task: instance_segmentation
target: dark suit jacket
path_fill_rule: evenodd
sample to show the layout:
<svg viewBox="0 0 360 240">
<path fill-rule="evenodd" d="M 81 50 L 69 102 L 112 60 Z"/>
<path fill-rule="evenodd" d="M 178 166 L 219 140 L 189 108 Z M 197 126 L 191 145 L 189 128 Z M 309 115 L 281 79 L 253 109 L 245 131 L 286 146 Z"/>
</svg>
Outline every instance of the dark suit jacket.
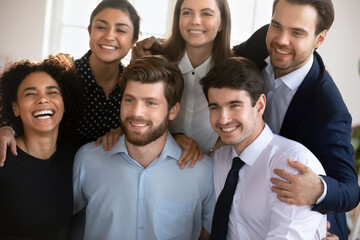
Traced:
<svg viewBox="0 0 360 240">
<path fill-rule="evenodd" d="M 322 60 L 319 54 L 315 50 L 313 64 L 308 74 L 302 82 L 289 105 L 280 131 L 280 135 L 301 143 L 307 147 L 321 162 L 326 172 L 327 176 L 323 177 L 327 184 L 327 193 L 325 199 L 320 203 L 313 206 L 313 210 L 324 214 L 328 214 L 328 220 L 331 224 L 330 232 L 337 235 L 341 239 L 347 240 L 348 229 L 346 223 L 345 212 L 351 210 L 358 204 L 360 193 L 357 177 L 355 170 L 353 156 L 353 149 L 350 142 L 351 136 L 351 117 L 337 87 L 332 79 L 326 71 Z M 243 56 L 251 59 L 262 69 L 266 66 L 265 59 L 268 55 L 265 42 L 268 25 L 266 25 L 253 34 L 248 40 L 240 45 L 234 47 L 235 53 L 239 56 Z"/>
</svg>

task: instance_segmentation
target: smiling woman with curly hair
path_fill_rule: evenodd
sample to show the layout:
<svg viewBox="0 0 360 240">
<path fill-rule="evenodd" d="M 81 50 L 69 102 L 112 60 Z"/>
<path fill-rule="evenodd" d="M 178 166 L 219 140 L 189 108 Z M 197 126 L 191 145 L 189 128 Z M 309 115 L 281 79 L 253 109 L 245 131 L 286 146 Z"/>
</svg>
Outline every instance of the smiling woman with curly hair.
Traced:
<svg viewBox="0 0 360 240">
<path fill-rule="evenodd" d="M 8 67 L 0 78 L 0 124 L 11 126 L 16 132 L 17 157 L 8 151 L 4 167 L 0 168 L 0 239 L 67 239 L 68 226 L 73 210 L 72 175 L 73 158 L 77 147 L 68 140 L 72 133 L 71 120 L 76 117 L 77 107 L 74 97 L 78 95 L 78 86 L 79 82 L 77 73 L 74 67 L 72 58 L 64 54 L 58 54 L 38 63 L 27 60 L 16 62 L 8 66 Z"/>
</svg>

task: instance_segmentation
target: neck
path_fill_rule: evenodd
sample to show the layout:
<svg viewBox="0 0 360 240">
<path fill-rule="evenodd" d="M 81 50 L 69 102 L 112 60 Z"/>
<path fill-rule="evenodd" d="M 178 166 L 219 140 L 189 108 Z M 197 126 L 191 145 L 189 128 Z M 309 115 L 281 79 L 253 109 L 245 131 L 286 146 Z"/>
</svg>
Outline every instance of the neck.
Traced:
<svg viewBox="0 0 360 240">
<path fill-rule="evenodd" d="M 292 67 L 293 68 L 286 69 L 274 68 L 275 79 L 277 79 L 293 72 L 303 67 L 309 62 L 313 55 L 313 51 L 308 57 L 307 59 L 303 61 L 298 63 L 297 65 Z"/>
<path fill-rule="evenodd" d="M 210 46 L 198 47 L 192 47 L 186 46 L 186 52 L 193 67 L 195 68 L 199 66 L 205 62 L 212 54 L 212 44 L 211 46 L 209 45 Z"/>
<path fill-rule="evenodd" d="M 244 139 L 239 143 L 235 145 L 234 146 L 235 150 L 237 153 L 239 155 L 259 136 L 263 130 L 265 126 L 265 122 L 261 119 L 262 120 L 258 119 L 255 127 L 253 131 L 250 136 L 249 136 L 245 139 Z"/>
<path fill-rule="evenodd" d="M 119 77 L 119 62 L 115 61 L 114 62 L 108 63 L 101 61 L 93 54 L 92 53 L 89 57 L 89 64 L 94 77 L 97 83 L 103 90 L 107 98 L 118 83 Z"/>
<path fill-rule="evenodd" d="M 165 145 L 167 138 L 166 131 L 161 137 L 154 141 L 144 146 L 138 146 L 131 143 L 126 140 L 125 141 L 128 152 L 130 157 L 139 163 L 139 164 L 145 168 L 150 164 L 158 157 L 159 157 Z"/>
<path fill-rule="evenodd" d="M 34 133 L 28 134 L 24 133 L 24 135 L 20 137 L 16 138 L 17 145 L 25 152 L 32 156 L 36 157 L 37 158 L 46 160 L 50 158 L 54 153 L 56 151 L 56 147 L 57 137 L 58 135 L 56 131 L 56 134 L 46 134 L 40 135 L 32 134 Z"/>
</svg>

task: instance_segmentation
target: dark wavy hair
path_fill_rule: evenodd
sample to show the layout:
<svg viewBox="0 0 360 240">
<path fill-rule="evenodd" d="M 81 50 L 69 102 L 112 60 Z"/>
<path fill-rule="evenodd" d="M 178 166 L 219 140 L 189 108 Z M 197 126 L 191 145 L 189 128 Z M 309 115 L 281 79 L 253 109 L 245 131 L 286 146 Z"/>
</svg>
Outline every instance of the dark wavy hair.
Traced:
<svg viewBox="0 0 360 240">
<path fill-rule="evenodd" d="M 0 78 L 0 126 L 11 126 L 15 131 L 18 137 L 19 136 L 23 135 L 23 126 L 20 117 L 16 117 L 13 112 L 12 103 L 17 101 L 17 94 L 18 88 L 22 81 L 30 74 L 36 72 L 43 72 L 48 74 L 56 81 L 59 86 L 64 103 L 65 111 L 63 118 L 60 124 L 59 135 L 63 136 L 72 134 L 74 131 L 74 126 L 73 121 L 76 121 L 80 110 L 82 101 L 81 79 L 75 67 L 73 58 L 66 54 L 57 54 L 46 59 L 41 62 L 36 62 L 29 60 L 23 60 L 11 63 L 7 66 Z"/>
<path fill-rule="evenodd" d="M 133 25 L 134 29 L 133 37 L 132 41 L 137 41 L 139 36 L 140 30 L 140 18 L 136 10 L 131 3 L 130 3 L 126 0 L 102 0 L 96 7 L 91 14 L 90 18 L 90 22 L 88 27 L 88 31 L 91 32 L 92 24 L 95 17 L 98 14 L 105 9 L 109 8 L 116 9 L 120 10 L 129 14 L 129 17 Z"/>
</svg>

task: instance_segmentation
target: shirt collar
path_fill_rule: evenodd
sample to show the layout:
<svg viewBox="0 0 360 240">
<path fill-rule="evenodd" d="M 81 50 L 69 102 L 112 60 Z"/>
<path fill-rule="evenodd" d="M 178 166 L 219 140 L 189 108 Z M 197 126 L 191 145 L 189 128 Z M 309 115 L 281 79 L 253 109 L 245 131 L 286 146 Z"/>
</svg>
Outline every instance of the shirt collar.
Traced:
<svg viewBox="0 0 360 240">
<path fill-rule="evenodd" d="M 90 68 L 89 59 L 89 58 L 92 53 L 91 49 L 89 50 L 79 59 L 76 61 L 80 61 L 84 63 L 85 65 L 86 63 L 86 67 Z M 119 70 L 120 68 L 119 74 L 122 74 L 123 70 L 124 72 L 125 66 L 126 65 L 123 65 L 120 61 L 119 66 Z"/>
<path fill-rule="evenodd" d="M 191 63 L 186 51 L 185 50 L 184 55 L 179 62 L 178 66 L 181 72 L 184 74 L 194 71 L 198 74 L 200 78 L 203 78 L 210 70 L 212 66 L 212 56 L 209 57 L 206 61 L 196 68 L 194 69 Z"/>
<path fill-rule="evenodd" d="M 182 150 L 181 148 L 176 142 L 172 136 L 168 131 L 167 133 L 167 139 L 164 147 L 160 155 L 157 159 L 159 159 L 159 161 L 166 159 L 168 157 L 173 159 L 177 161 L 179 160 L 182 154 Z M 125 137 L 123 134 L 119 139 L 118 141 L 110 151 L 110 155 L 118 154 L 120 153 L 124 153 L 130 158 L 131 158 L 128 153 L 125 141 Z"/>
<path fill-rule="evenodd" d="M 232 157 L 238 157 L 246 163 L 247 165 L 252 166 L 260 156 L 270 143 L 274 135 L 270 128 L 266 123 L 264 128 L 258 137 L 247 147 L 246 147 L 240 155 L 237 154 L 235 149 L 236 148 L 232 147 Z"/>
<path fill-rule="evenodd" d="M 300 85 L 310 70 L 312 66 L 313 62 L 313 54 L 312 54 L 309 60 L 305 65 L 298 69 L 288 74 L 277 79 L 275 80 L 280 80 L 285 84 L 292 90 L 296 90 Z M 265 69 L 266 72 L 270 78 L 270 79 L 274 79 L 275 78 L 273 66 L 272 67 L 271 63 L 269 55 L 265 60 L 267 64 L 266 68 Z M 276 88 L 275 83 L 275 82 L 271 81 L 272 84 L 274 88 Z"/>
</svg>

